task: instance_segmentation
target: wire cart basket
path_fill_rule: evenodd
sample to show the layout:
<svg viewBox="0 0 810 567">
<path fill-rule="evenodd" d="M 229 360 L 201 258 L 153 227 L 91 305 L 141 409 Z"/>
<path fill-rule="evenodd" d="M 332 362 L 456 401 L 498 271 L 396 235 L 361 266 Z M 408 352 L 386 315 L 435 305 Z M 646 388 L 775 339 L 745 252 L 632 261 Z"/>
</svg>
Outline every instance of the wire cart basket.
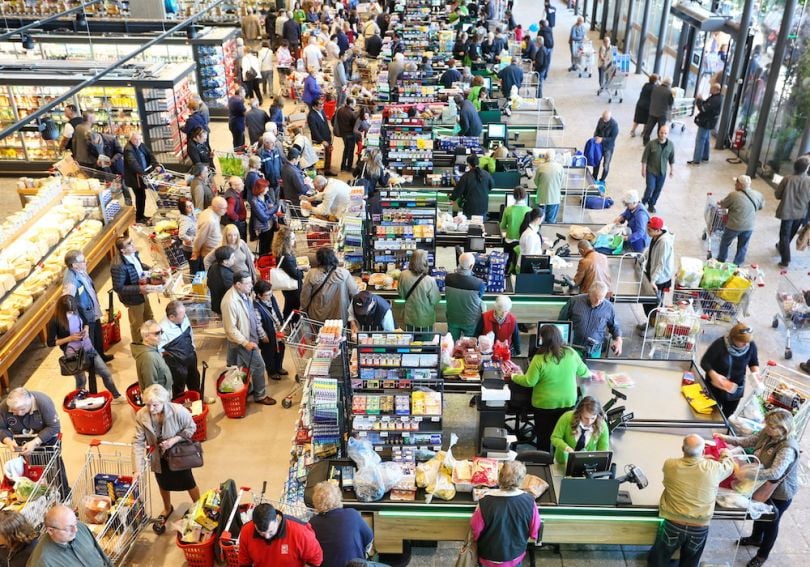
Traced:
<svg viewBox="0 0 810 567">
<path fill-rule="evenodd" d="M 176 272 L 166 284 L 164 295 L 173 300 L 179 300 L 184 304 L 189 321 L 195 332 L 206 329 L 211 330 L 223 327 L 220 315 L 212 311 L 208 290 L 204 276 L 182 272 Z"/>
<path fill-rule="evenodd" d="M 728 218 L 728 209 L 719 206 L 712 193 L 707 193 L 706 204 L 704 212 L 705 227 L 701 238 L 706 242 L 706 249 L 707 259 L 711 259 L 714 255 L 714 251 L 719 249 L 719 243 L 726 226 Z"/>
<path fill-rule="evenodd" d="M 340 223 L 335 221 L 327 220 L 311 214 L 308 210 L 292 205 L 288 200 L 283 207 L 285 224 L 295 233 L 295 256 L 307 256 L 309 252 L 324 246 L 336 246 L 340 236 Z"/>
<path fill-rule="evenodd" d="M 147 459 L 140 463 L 136 462 L 134 445 L 92 440 L 84 465 L 66 501 L 67 505 L 75 510 L 80 521 L 88 525 L 105 553 L 115 565 L 123 565 L 139 534 L 151 521 L 150 477 Z M 98 523 L 98 515 L 89 511 L 86 502 L 96 496 L 114 496 L 114 501 L 104 523 Z"/>
<path fill-rule="evenodd" d="M 325 323 L 311 319 L 303 311 L 293 311 L 288 317 L 279 331 L 279 337 L 283 339 L 287 348 L 286 352 L 290 354 L 296 368 L 296 382 L 306 376 L 307 367 L 318 345 L 318 336 Z M 342 335 L 347 338 L 350 334 L 348 329 L 342 328 Z"/>
<path fill-rule="evenodd" d="M 575 60 L 578 72 L 578 77 L 581 78 L 587 75 L 588 78 L 592 77 L 595 58 L 595 53 L 592 42 L 589 39 L 582 42 L 576 54 Z"/>
<path fill-rule="evenodd" d="M 606 93 L 608 96 L 608 102 L 611 103 L 614 99 L 621 103 L 623 102 L 624 91 L 626 87 L 629 71 L 630 55 L 618 54 L 614 54 L 613 60 L 605 71 L 605 83 L 598 89 L 597 96 Z"/>
<path fill-rule="evenodd" d="M 691 303 L 682 303 L 674 306 L 664 306 L 654 309 L 648 316 L 642 347 L 641 358 L 649 357 L 668 360 L 678 358 L 694 359 L 697 350 L 701 328 L 701 317 L 693 310 Z"/>
<path fill-rule="evenodd" d="M 187 174 L 163 169 L 159 170 L 155 169 L 144 177 L 148 186 L 157 193 L 158 215 L 165 217 L 179 209 L 177 208 L 180 197 L 191 198 L 190 187 L 186 180 Z"/>
<path fill-rule="evenodd" d="M 748 316 L 751 294 L 755 286 L 747 273 L 741 272 L 741 274 L 736 280 L 741 287 L 726 287 L 713 289 L 675 288 L 673 292 L 673 303 L 689 302 L 704 321 L 712 323 L 724 323 L 733 324 L 737 322 L 741 316 Z M 747 284 L 742 283 L 744 280 Z"/>
<path fill-rule="evenodd" d="M 672 107 L 671 118 L 671 128 L 674 132 L 676 125 L 680 127 L 681 132 L 685 132 L 686 122 L 686 118 L 694 114 L 695 104 L 695 98 L 688 98 L 682 97 L 675 99 Z"/>
<path fill-rule="evenodd" d="M 26 497 L 17 498 L 14 502 L 6 501 L 3 508 L 18 511 L 25 517 L 34 529 L 38 531 L 42 526 L 46 511 L 55 504 L 64 499 L 68 489 L 61 453 L 61 437 L 55 444 L 38 447 L 29 456 L 24 456 L 20 453 L 12 450 L 4 445 L 0 450 L 0 465 L 4 471 L 9 464 L 16 459 L 22 459 L 22 476 L 32 483 L 28 488 L 30 491 Z M 0 486 L 9 492 L 9 496 L 23 493 L 14 491 L 14 483 L 6 476 Z"/>
<path fill-rule="evenodd" d="M 778 328 L 781 320 L 785 328 L 785 344 L 784 359 L 792 359 L 792 342 L 793 336 L 805 333 L 810 329 L 810 308 L 807 301 L 810 293 L 799 289 L 788 276 L 786 271 L 781 271 L 777 283 L 777 291 L 776 296 L 778 311 L 774 316 L 772 322 L 772 328 Z"/>
</svg>

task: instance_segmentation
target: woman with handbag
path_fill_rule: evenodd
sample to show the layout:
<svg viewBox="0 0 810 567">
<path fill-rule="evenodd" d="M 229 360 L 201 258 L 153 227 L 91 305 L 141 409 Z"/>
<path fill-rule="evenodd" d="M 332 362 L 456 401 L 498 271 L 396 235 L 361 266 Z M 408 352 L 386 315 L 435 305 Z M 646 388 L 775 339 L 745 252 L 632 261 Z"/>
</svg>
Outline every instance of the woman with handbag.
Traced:
<svg viewBox="0 0 810 567">
<path fill-rule="evenodd" d="M 63 375 L 73 375 L 75 379 L 75 388 L 79 390 L 84 389 L 87 381 L 87 372 L 91 363 L 95 373 L 101 377 L 105 387 L 113 396 L 113 403 L 121 403 L 125 401 L 117 388 L 110 371 L 99 354 L 95 350 L 89 337 L 88 327 L 79 314 L 78 304 L 74 296 L 70 294 L 61 296 L 57 301 L 53 318 L 49 323 L 47 342 L 48 346 L 59 346 L 64 354 L 60 359 L 60 369 Z"/>
<path fill-rule="evenodd" d="M 281 291 L 284 298 L 283 317 L 285 322 L 293 311 L 300 309 L 301 303 L 301 292 L 304 275 L 303 271 L 298 267 L 295 252 L 295 233 L 287 225 L 279 225 L 278 230 L 275 234 L 273 241 L 272 251 L 273 255 L 276 259 L 277 267 L 282 270 L 291 278 L 297 282 L 297 289 Z"/>
<path fill-rule="evenodd" d="M 399 295 L 405 302 L 403 312 L 404 326 L 407 331 L 414 331 L 421 330 L 432 331 L 436 318 L 436 308 L 441 298 L 437 283 L 434 278 L 429 275 L 429 267 L 427 252 L 421 249 L 417 249 L 412 252 L 408 265 L 409 269 L 402 272 L 399 283 Z"/>
<path fill-rule="evenodd" d="M 271 283 L 264 280 L 258 280 L 254 286 L 254 308 L 257 318 L 265 333 L 267 342 L 260 341 L 259 346 L 268 376 L 273 380 L 280 380 L 289 373 L 283 368 L 285 349 L 283 341 L 279 340 L 276 334 L 282 327 L 284 321 L 282 313 L 274 296 Z"/>
<path fill-rule="evenodd" d="M 534 497 L 519 488 L 526 475 L 525 465 L 518 461 L 508 461 L 503 464 L 498 476 L 498 489 L 487 493 L 479 502 L 470 521 L 473 538 L 477 543 L 478 564 L 485 567 L 516 567 L 521 565 L 526 552 L 527 541 L 537 539 L 540 533 L 541 521 Z"/>
<path fill-rule="evenodd" d="M 347 320 L 352 298 L 360 292 L 352 276 L 346 269 L 338 266 L 338 259 L 334 249 L 328 246 L 323 246 L 317 250 L 316 257 L 317 265 L 308 272 L 301 286 L 301 298 L 302 308 L 309 318 L 319 322 L 341 319 L 345 328 Z"/>
<path fill-rule="evenodd" d="M 172 403 L 170 394 L 162 385 L 154 384 L 141 392 L 144 405 L 136 414 L 136 428 L 133 442 L 135 450 L 135 463 L 142 463 L 147 456 L 147 448 L 153 449 L 148 455 L 150 467 L 156 478 L 164 508 L 156 521 L 156 526 L 163 527 L 174 510 L 171 501 L 171 492 L 187 491 L 193 503 L 200 499 L 200 492 L 193 475 L 191 468 L 177 469 L 189 465 L 186 449 L 196 431 L 196 426 L 190 413 L 183 405 Z M 190 466 L 201 466 L 201 454 L 196 462 L 192 462 Z"/>
<path fill-rule="evenodd" d="M 232 264 L 231 268 L 234 273 L 241 271 L 247 271 L 255 282 L 257 277 L 253 254 L 250 250 L 248 245 L 241 237 L 238 228 L 234 224 L 223 226 L 222 231 L 223 236 L 221 247 L 229 247 L 232 251 Z M 207 270 L 216 262 L 215 249 L 204 257 L 204 268 Z"/>
<path fill-rule="evenodd" d="M 794 419 L 792 413 L 784 409 L 775 409 L 766 414 L 764 420 L 764 428 L 757 434 L 739 438 L 715 433 L 714 438 L 725 441 L 728 445 L 737 446 L 747 449 L 753 448 L 753 453 L 760 461 L 760 467 L 756 478 L 767 481 L 753 493 L 752 500 L 770 503 L 776 510 L 776 517 L 771 521 L 755 521 L 751 536 L 740 538 L 739 545 L 758 547 L 756 555 L 748 562 L 747 567 L 759 567 L 765 564 L 778 536 L 779 524 L 799 488 L 798 469 L 800 448 L 794 434 Z"/>
</svg>

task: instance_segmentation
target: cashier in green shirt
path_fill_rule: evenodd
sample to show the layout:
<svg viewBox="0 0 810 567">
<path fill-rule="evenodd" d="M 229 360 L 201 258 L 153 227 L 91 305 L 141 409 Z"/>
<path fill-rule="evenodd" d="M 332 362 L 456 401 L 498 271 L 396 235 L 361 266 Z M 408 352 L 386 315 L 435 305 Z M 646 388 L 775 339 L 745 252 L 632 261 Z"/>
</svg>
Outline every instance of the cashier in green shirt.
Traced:
<svg viewBox="0 0 810 567">
<path fill-rule="evenodd" d="M 531 402 L 534 409 L 536 444 L 537 449 L 543 451 L 551 451 L 551 435 L 560 417 L 574 408 L 577 400 L 577 379 L 592 375 L 577 351 L 563 343 L 562 336 L 558 328 L 552 325 L 544 325 L 539 329 L 538 340 L 538 350 L 532 360 L 526 373 L 512 375 L 511 379 L 515 384 L 533 388 Z"/>
<path fill-rule="evenodd" d="M 528 196 L 526 188 L 520 186 L 513 189 L 512 195 L 514 199 L 514 203 L 505 208 L 501 216 L 500 227 L 505 243 L 504 250 L 508 255 L 507 269 L 508 273 L 517 273 L 517 259 L 520 255 L 519 241 L 521 234 L 520 230 L 524 217 L 532 209 L 528 205 Z"/>
<path fill-rule="evenodd" d="M 590 396 L 586 396 L 579 402 L 574 410 L 564 413 L 558 421 L 551 435 L 551 443 L 555 450 L 554 458 L 557 463 L 563 464 L 567 463 L 569 453 L 577 451 L 606 451 L 610 449 L 609 432 L 601 403 Z"/>
</svg>

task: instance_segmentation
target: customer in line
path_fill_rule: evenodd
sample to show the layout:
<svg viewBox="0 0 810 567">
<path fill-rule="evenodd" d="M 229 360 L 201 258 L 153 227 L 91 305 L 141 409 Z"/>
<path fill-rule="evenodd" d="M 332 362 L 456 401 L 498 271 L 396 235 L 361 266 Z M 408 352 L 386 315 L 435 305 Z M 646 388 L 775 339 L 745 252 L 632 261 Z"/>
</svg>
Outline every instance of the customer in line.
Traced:
<svg viewBox="0 0 810 567">
<path fill-rule="evenodd" d="M 336 111 L 335 124 L 336 134 L 341 137 L 344 146 L 341 161 L 340 170 L 346 172 L 350 172 L 353 168 L 355 141 L 354 127 L 357 118 L 355 98 L 344 96 L 346 102 Z M 342 67 L 342 63 L 339 61 L 336 67 Z"/>
<path fill-rule="evenodd" d="M 352 275 L 344 268 L 338 266 L 338 259 L 334 249 L 328 246 L 323 246 L 316 251 L 316 266 L 308 271 L 303 281 L 300 298 L 302 309 L 311 319 L 320 322 L 330 319 L 339 319 L 347 323 L 352 299 L 359 291 Z"/>
<path fill-rule="evenodd" d="M 184 256 L 189 263 L 189 270 L 191 274 L 197 273 L 199 267 L 196 262 L 191 263 L 192 249 L 192 244 L 196 234 L 197 221 L 194 203 L 188 198 L 183 196 L 178 199 L 178 238 L 180 239 Z"/>
<path fill-rule="evenodd" d="M 612 280 L 607 257 L 594 249 L 592 243 L 586 239 L 582 239 L 577 244 L 577 248 L 581 258 L 577 265 L 577 270 L 572 281 L 578 286 L 580 293 L 588 293 L 592 285 L 596 282 L 601 282 L 609 288 Z M 612 294 L 609 289 L 608 295 Z"/>
<path fill-rule="evenodd" d="M 190 193 L 193 204 L 193 207 L 202 211 L 211 205 L 214 197 L 214 192 L 209 167 L 203 163 L 196 163 L 191 167 L 190 174 L 192 178 L 190 185 Z"/>
<path fill-rule="evenodd" d="M 239 176 L 232 176 L 228 178 L 225 190 L 222 196 L 226 201 L 228 206 L 225 213 L 221 218 L 221 224 L 226 228 L 232 225 L 236 227 L 238 237 L 243 240 L 247 239 L 247 209 L 245 205 L 244 192 L 244 182 Z M 225 229 L 223 229 L 223 238 L 226 238 Z"/>
<path fill-rule="evenodd" d="M 214 155 L 210 145 L 208 131 L 202 127 L 197 127 L 188 135 L 187 142 L 187 149 L 188 157 L 192 164 L 192 170 L 196 164 L 203 164 L 213 169 L 214 167 Z"/>
<path fill-rule="evenodd" d="M 404 327 L 406 331 L 432 331 L 436 320 L 436 310 L 441 297 L 436 280 L 429 273 L 430 268 L 426 251 L 422 249 L 415 249 L 411 254 L 408 264 L 408 269 L 402 272 L 399 281 L 398 291 L 400 298 L 404 300 L 403 315 Z"/>
<path fill-rule="evenodd" d="M 751 178 L 747 175 L 742 175 L 734 179 L 735 185 L 734 190 L 724 197 L 716 206 L 727 209 L 726 225 L 722 231 L 717 258 L 718 262 L 726 262 L 730 245 L 736 238 L 736 249 L 733 261 L 737 266 L 744 266 L 748 245 L 754 229 L 757 212 L 764 207 L 764 199 L 761 193 L 751 188 Z"/>
<path fill-rule="evenodd" d="M 525 465 L 518 461 L 505 461 L 498 474 L 498 489 L 487 493 L 478 503 L 470 521 L 472 534 L 477 546 L 479 564 L 485 567 L 495 567 L 499 565 L 521 565 L 525 555 L 528 540 L 537 540 L 542 522 L 533 496 L 519 489 L 526 475 Z"/>
<path fill-rule="evenodd" d="M 361 159 L 357 164 L 352 173 L 365 188 L 369 211 L 373 215 L 382 213 L 380 202 L 379 190 L 386 188 L 393 183 L 393 178 L 386 169 L 383 163 L 383 157 L 379 148 L 368 148 Z"/>
<path fill-rule="evenodd" d="M 781 268 L 788 268 L 791 260 L 791 242 L 808 215 L 808 206 L 810 202 L 810 176 L 807 169 L 810 165 L 810 156 L 801 156 L 793 162 L 793 174 L 785 176 L 780 182 L 775 191 L 775 196 L 779 203 L 776 210 L 776 218 L 780 219 L 779 238 L 777 246 L 781 259 L 778 265 Z"/>
<path fill-rule="evenodd" d="M 735 467 L 729 457 L 717 462 L 703 457 L 705 442 L 699 435 L 691 434 L 684 438 L 681 458 L 670 458 L 665 461 L 663 467 L 663 490 L 659 505 L 659 516 L 664 519 L 648 557 L 648 566 L 653 567 L 669 567 L 673 554 L 680 550 L 679 565 L 686 567 L 698 567 L 708 536 L 709 526 L 714 510 L 720 482 L 729 476 Z"/>
<path fill-rule="evenodd" d="M 275 334 L 280 331 L 284 321 L 281 310 L 274 296 L 271 283 L 264 280 L 259 280 L 254 285 L 254 307 L 257 319 L 264 333 L 264 338 L 260 337 L 259 347 L 269 377 L 273 380 L 280 380 L 289 373 L 283 368 L 285 349 L 285 343 Z"/>
<path fill-rule="evenodd" d="M 0 563 L 9 567 L 25 567 L 38 542 L 38 533 L 22 513 L 14 510 L 7 509 L 0 511 Z"/>
<path fill-rule="evenodd" d="M 104 349 L 102 327 L 102 310 L 99 298 L 92 278 L 88 272 L 86 257 L 81 250 L 70 250 L 65 255 L 64 261 L 66 268 L 63 278 L 63 290 L 72 285 L 72 294 L 76 300 L 79 314 L 88 327 L 89 331 L 89 337 L 94 349 L 105 363 L 114 359 L 113 355 L 105 354 Z"/>
<path fill-rule="evenodd" d="M 262 503 L 253 508 L 252 519 L 243 526 L 239 535 L 239 565 L 258 567 L 304 567 L 308 565 L 323 565 L 324 554 L 311 526 L 276 510 L 272 504 Z"/>
<path fill-rule="evenodd" d="M 545 152 L 545 159 L 537 166 L 534 180 L 534 184 L 537 191 L 536 204 L 544 206 L 545 222 L 553 224 L 557 222 L 557 217 L 562 197 L 562 193 L 566 178 L 564 166 L 556 160 L 556 152 L 553 148 Z"/>
<path fill-rule="evenodd" d="M 256 315 L 251 294 L 253 286 L 253 280 L 248 272 L 243 271 L 235 273 L 232 287 L 224 295 L 221 306 L 223 324 L 228 346 L 226 358 L 228 366 L 236 365 L 249 369 L 251 394 L 255 403 L 266 405 L 276 405 L 276 400 L 266 394 L 266 368 L 258 344 L 264 333 L 260 329 L 260 322 Z"/>
<path fill-rule="evenodd" d="M 280 225 L 277 232 L 273 238 L 272 249 L 273 254 L 277 261 L 277 267 L 282 270 L 291 278 L 297 282 L 297 288 L 293 290 L 283 290 L 282 295 L 284 298 L 283 319 L 286 321 L 293 311 L 300 309 L 302 285 L 304 276 L 304 272 L 298 266 L 295 251 L 295 233 L 287 225 Z"/>
<path fill-rule="evenodd" d="M 58 346 L 66 356 L 82 354 L 85 358 L 92 357 L 93 372 L 101 377 L 105 387 L 113 396 L 114 403 L 123 402 L 124 400 L 118 390 L 111 373 L 100 354 L 95 349 L 90 338 L 90 330 L 81 315 L 76 298 L 72 295 L 67 294 L 57 298 L 54 314 L 48 326 L 47 341 L 48 346 Z M 74 375 L 76 390 L 84 389 L 87 384 L 87 371 L 83 370 Z"/>
<path fill-rule="evenodd" d="M 234 252 L 232 248 L 225 246 L 221 246 L 214 251 L 214 261 L 207 271 L 207 284 L 209 291 L 212 311 L 221 315 L 221 305 L 222 299 L 227 291 L 232 287 L 234 274 L 233 268 L 235 263 L 233 257 Z"/>
<path fill-rule="evenodd" d="M 228 205 L 227 201 L 221 196 L 217 196 L 212 199 L 211 206 L 201 212 L 197 220 L 197 229 L 195 238 L 192 244 L 192 260 L 203 259 L 210 253 L 222 244 L 222 238 L 221 219 L 227 211 Z"/>
<path fill-rule="evenodd" d="M 630 235 L 624 234 L 625 246 L 635 252 L 643 252 L 649 244 L 650 238 L 646 229 L 650 218 L 648 212 L 640 202 L 639 196 L 636 190 L 627 191 L 622 199 L 625 209 L 613 222 L 618 225 L 626 223 L 630 233 Z"/>
<path fill-rule="evenodd" d="M 162 331 L 159 337 L 159 342 L 158 346 L 172 375 L 172 399 L 179 397 L 187 390 L 201 393 L 201 378 L 198 368 L 198 360 L 192 327 L 188 317 L 185 304 L 179 300 L 172 300 L 165 307 L 165 318 L 158 323 Z M 216 400 L 210 399 L 211 404 Z"/>
<path fill-rule="evenodd" d="M 312 498 L 316 514 L 308 521 L 322 549 L 328 550 L 320 567 L 345 567 L 353 564 L 356 559 L 358 564 L 369 567 L 382 566 L 382 564 L 363 561 L 372 547 L 373 532 L 357 510 L 343 507 L 341 490 L 335 483 L 323 481 L 315 485 Z"/>
<path fill-rule="evenodd" d="M 141 342 L 135 342 L 131 344 L 132 355 L 135 360 L 138 382 L 141 392 L 151 385 L 158 384 L 164 387 L 168 392 L 172 392 L 173 382 L 172 373 L 165 361 L 159 347 L 163 331 L 160 325 L 154 320 L 148 320 L 142 324 L 140 331 L 142 338 Z"/>
<path fill-rule="evenodd" d="M 85 524 L 79 521 L 73 510 L 63 504 L 56 504 L 45 513 L 44 522 L 45 529 L 29 558 L 27 566 L 52 567 L 80 565 L 103 567 L 113 567 L 113 563 L 104 552 L 93 534 Z"/>
<path fill-rule="evenodd" d="M 593 282 L 587 294 L 580 294 L 571 298 L 562 309 L 559 318 L 563 320 L 571 320 L 573 325 L 573 344 L 583 348 L 587 357 L 592 358 L 598 358 L 602 356 L 603 343 L 609 333 L 612 338 L 611 349 L 616 356 L 621 356 L 622 342 L 621 331 L 613 304 L 605 299 L 609 287 L 602 282 Z"/>
<path fill-rule="evenodd" d="M 494 186 L 491 175 L 479 166 L 479 157 L 474 154 L 467 157 L 467 170 L 457 183 L 450 197 L 451 203 L 457 205 L 468 219 L 477 215 L 486 218 L 489 204 L 489 196 Z"/>
<path fill-rule="evenodd" d="M 543 325 L 538 331 L 538 341 L 539 347 L 525 374 L 511 374 L 511 381 L 521 386 L 532 388 L 532 405 L 534 412 L 536 443 L 537 450 L 550 451 L 551 443 L 551 435 L 560 417 L 574 408 L 577 398 L 577 378 L 589 377 L 591 373 L 580 356 L 573 348 L 564 344 L 562 336 L 558 328 L 552 325 Z"/>
<path fill-rule="evenodd" d="M 656 213 L 656 206 L 666 180 L 668 171 L 670 177 L 674 177 L 674 164 L 675 148 L 673 142 L 668 139 L 669 129 L 668 125 L 663 125 L 658 129 L 657 138 L 646 144 L 641 159 L 641 174 L 646 183 L 644 195 L 642 201 L 651 213 Z"/>
<path fill-rule="evenodd" d="M 764 423 L 765 427 L 757 434 L 743 437 L 715 434 L 716 438 L 721 439 L 730 445 L 752 450 L 754 455 L 759 459 L 760 466 L 756 474 L 756 479 L 766 481 L 762 490 L 767 491 L 773 489 L 768 501 L 776 510 L 775 518 L 767 521 L 759 520 L 754 522 L 752 534 L 739 540 L 739 544 L 758 548 L 755 556 L 747 563 L 747 567 L 760 567 L 766 563 L 778 536 L 780 523 L 799 489 L 799 458 L 801 450 L 795 435 L 795 419 L 791 412 L 779 408 L 769 411 L 765 416 Z"/>
<path fill-rule="evenodd" d="M 585 396 L 579 401 L 574 409 L 561 415 L 551 434 L 551 445 L 555 448 L 554 457 L 555 462 L 562 464 L 567 463 L 569 453 L 581 451 L 610 451 L 610 434 L 601 403 L 591 396 Z"/>
<path fill-rule="evenodd" d="M 250 102 L 250 109 L 246 112 L 245 119 L 246 126 L 248 133 L 248 139 L 251 146 L 257 147 L 265 130 L 265 125 L 271 121 L 267 112 L 259 106 L 263 103 L 255 97 Z M 255 79 L 256 82 L 261 79 Z"/>
<path fill-rule="evenodd" d="M 283 200 L 287 201 L 294 207 L 300 207 L 301 203 L 301 198 L 308 193 L 309 187 L 306 182 L 301 166 L 301 162 L 302 156 L 299 150 L 294 146 L 288 150 L 287 159 L 283 161 L 281 172 L 281 195 Z"/>
<path fill-rule="evenodd" d="M 472 275 L 472 269 L 475 263 L 475 257 L 472 253 L 466 252 L 459 255 L 457 271 L 447 275 L 445 279 L 446 317 L 448 330 L 452 336 L 453 340 L 457 340 L 462 336 L 473 337 L 484 306 L 482 299 L 487 285 L 482 280 Z"/>
<path fill-rule="evenodd" d="M 24 456 L 28 456 L 40 446 L 53 446 L 59 438 L 61 427 L 58 413 L 52 400 L 45 392 L 31 391 L 23 387 L 18 387 L 11 390 L 5 400 L 0 403 L 0 441 L 12 451 L 19 452 Z"/>
<path fill-rule="evenodd" d="M 664 292 L 672 287 L 672 279 L 675 273 L 674 235 L 665 226 L 664 220 L 658 216 L 652 216 L 648 222 L 647 231 L 650 238 L 650 245 L 642 254 L 645 274 L 656 290 L 659 305 L 663 304 Z M 644 314 L 648 316 L 656 308 L 656 304 L 643 304 Z M 646 328 L 646 322 L 638 329 L 643 333 Z"/>
<path fill-rule="evenodd" d="M 739 322 L 733 326 L 727 334 L 714 340 L 702 356 L 700 364 L 702 369 L 706 374 L 708 388 L 725 416 L 731 416 L 737 408 L 744 394 L 746 377 L 748 370 L 756 376 L 759 371 L 758 351 L 757 346 L 753 339 L 753 330 L 745 323 Z"/>
<path fill-rule="evenodd" d="M 262 137 L 262 143 L 257 155 L 253 156 L 249 159 L 249 165 L 253 168 L 246 177 L 245 184 L 245 188 L 248 194 L 252 191 L 253 185 L 260 176 L 263 175 L 274 195 L 280 194 L 278 190 L 281 177 L 281 171 L 283 159 L 283 147 L 281 150 L 277 145 L 277 138 L 272 132 L 266 132 Z"/>
<path fill-rule="evenodd" d="M 250 196 L 251 213 L 250 222 L 250 231 L 258 241 L 258 255 L 262 256 L 270 253 L 273 236 L 277 227 L 277 214 L 281 205 L 275 200 L 275 192 L 271 191 L 269 182 L 263 178 L 259 178 L 253 185 Z"/>
<path fill-rule="evenodd" d="M 512 312 L 512 301 L 507 295 L 499 295 L 495 300 L 493 309 L 483 312 L 475 332 L 476 337 L 490 333 L 493 333 L 495 341 L 500 341 L 509 345 L 512 354 L 517 357 L 520 353 L 520 336 L 518 326 L 517 318 Z"/>
<path fill-rule="evenodd" d="M 171 492 L 187 492 L 192 502 L 197 502 L 200 497 L 200 491 L 191 469 L 177 470 L 170 469 L 165 452 L 181 441 L 190 441 L 197 429 L 190 412 L 183 405 L 172 403 L 169 390 L 160 384 L 154 384 L 141 391 L 144 405 L 135 415 L 135 433 L 133 441 L 136 463 L 142 463 L 148 457 L 150 470 L 154 473 L 158 485 L 163 508 L 155 523 L 164 525 L 174 510 L 171 500 Z M 155 449 L 147 453 L 148 446 Z M 148 478 L 141 481 L 148 482 Z"/>
<path fill-rule="evenodd" d="M 147 293 L 147 286 L 144 279 L 147 272 L 151 270 L 150 266 L 141 261 L 131 236 L 121 236 L 116 239 L 115 243 L 118 253 L 112 262 L 110 270 L 113 290 L 117 293 L 119 300 L 127 309 L 132 341 L 140 341 L 140 328 L 143 322 L 153 318 L 150 302 Z"/>
<path fill-rule="evenodd" d="M 253 254 L 245 241 L 241 238 L 238 230 L 235 225 L 227 225 L 222 229 L 223 237 L 221 247 L 226 247 L 232 249 L 232 269 L 234 272 L 239 271 L 246 271 L 251 277 L 255 281 L 257 277 Z M 204 265 L 207 270 L 215 262 L 215 251 L 213 251 L 204 258 Z"/>
<path fill-rule="evenodd" d="M 228 127 L 232 137 L 232 147 L 234 151 L 240 151 L 244 149 L 245 143 L 245 117 L 246 113 L 245 100 L 245 89 L 240 87 L 237 92 L 228 99 Z"/>
<path fill-rule="evenodd" d="M 325 175 L 336 176 L 337 174 L 331 171 L 331 161 L 333 149 L 333 138 L 331 128 L 324 112 L 324 107 L 323 100 L 319 98 L 312 102 L 307 118 L 307 124 L 310 129 L 311 138 L 313 143 L 322 145 L 324 154 L 324 170 Z"/>
</svg>

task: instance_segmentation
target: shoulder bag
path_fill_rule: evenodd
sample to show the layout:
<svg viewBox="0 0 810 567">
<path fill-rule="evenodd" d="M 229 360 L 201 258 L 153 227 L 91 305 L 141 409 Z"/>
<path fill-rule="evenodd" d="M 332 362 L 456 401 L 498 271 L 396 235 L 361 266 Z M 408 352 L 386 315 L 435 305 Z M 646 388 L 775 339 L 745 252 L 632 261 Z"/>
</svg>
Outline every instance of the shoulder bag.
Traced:
<svg viewBox="0 0 810 567">
<path fill-rule="evenodd" d="M 478 561 L 477 544 L 473 537 L 472 529 L 470 529 L 462 546 L 456 561 L 455 563 L 455 567 L 476 567 L 479 565 Z"/>
<path fill-rule="evenodd" d="M 306 309 L 304 309 L 304 312 L 307 312 L 315 298 L 318 294 L 323 288 L 334 271 L 334 268 L 329 270 L 326 274 L 324 279 L 322 282 L 315 290 L 311 295 Z"/>
<path fill-rule="evenodd" d="M 299 290 L 298 281 L 292 277 L 279 266 L 277 266 L 270 269 L 270 281 L 271 285 L 274 290 L 286 291 Z M 280 261 L 283 262 L 284 258 Z"/>
<path fill-rule="evenodd" d="M 420 283 L 427 274 L 422 274 L 416 281 L 409 290 L 406 295 L 404 299 L 407 303 L 407 301 L 411 296 Z"/>
<path fill-rule="evenodd" d="M 163 453 L 169 469 L 172 471 L 182 471 L 203 466 L 203 458 L 202 447 L 200 442 L 183 439 L 175 444 Z"/>
<path fill-rule="evenodd" d="M 75 349 L 68 347 L 63 355 L 58 360 L 61 375 L 66 376 L 74 376 L 79 373 L 87 371 L 90 367 L 90 358 L 83 348 Z"/>
</svg>

